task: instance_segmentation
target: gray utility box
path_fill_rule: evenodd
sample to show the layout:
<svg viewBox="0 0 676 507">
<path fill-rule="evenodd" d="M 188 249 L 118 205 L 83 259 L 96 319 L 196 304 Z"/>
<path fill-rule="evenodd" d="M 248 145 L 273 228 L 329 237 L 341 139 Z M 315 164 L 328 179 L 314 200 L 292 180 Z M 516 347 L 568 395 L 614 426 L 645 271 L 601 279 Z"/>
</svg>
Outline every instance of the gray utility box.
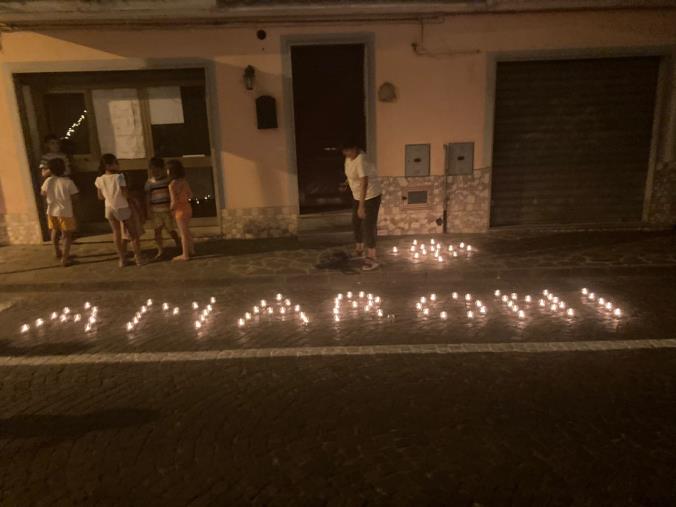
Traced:
<svg viewBox="0 0 676 507">
<path fill-rule="evenodd" d="M 474 168 L 474 142 L 464 142 L 462 143 L 450 143 L 445 145 L 445 167 L 446 175 L 472 175 Z"/>
<path fill-rule="evenodd" d="M 429 176 L 430 172 L 430 144 L 410 144 L 405 146 L 405 177 L 420 177 Z"/>
</svg>

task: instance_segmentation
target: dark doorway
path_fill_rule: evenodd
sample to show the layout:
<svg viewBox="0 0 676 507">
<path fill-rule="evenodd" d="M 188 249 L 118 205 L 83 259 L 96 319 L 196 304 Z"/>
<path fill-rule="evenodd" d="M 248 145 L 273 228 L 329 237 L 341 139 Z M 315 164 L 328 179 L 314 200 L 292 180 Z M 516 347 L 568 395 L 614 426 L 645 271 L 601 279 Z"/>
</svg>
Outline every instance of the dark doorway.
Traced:
<svg viewBox="0 0 676 507">
<path fill-rule="evenodd" d="M 291 48 L 293 85 L 296 158 L 298 174 L 300 213 L 304 214 L 345 209 L 351 205 L 351 194 L 339 191 L 339 184 L 345 180 L 340 144 L 346 136 L 355 136 L 366 148 L 366 129 L 364 71 L 364 54 L 365 48 L 363 44 L 342 44 L 337 45 L 297 46 Z"/>
</svg>

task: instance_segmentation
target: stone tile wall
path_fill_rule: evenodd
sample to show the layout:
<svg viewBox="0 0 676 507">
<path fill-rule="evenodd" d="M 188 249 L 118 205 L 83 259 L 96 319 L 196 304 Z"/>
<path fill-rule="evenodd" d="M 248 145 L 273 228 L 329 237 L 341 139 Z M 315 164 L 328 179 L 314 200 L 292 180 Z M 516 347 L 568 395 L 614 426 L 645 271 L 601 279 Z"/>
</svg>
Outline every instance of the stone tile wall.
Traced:
<svg viewBox="0 0 676 507">
<path fill-rule="evenodd" d="M 269 207 L 234 209 L 222 209 L 223 234 L 226 239 L 272 238 L 296 236 L 298 231 L 298 208 L 293 206 L 284 207 Z"/>
<path fill-rule="evenodd" d="M 654 173 L 652 195 L 648 212 L 647 221 L 651 224 L 669 226 L 676 224 L 676 162 L 664 162 L 657 165 Z"/>
<path fill-rule="evenodd" d="M 0 214 L 0 245 L 17 244 L 40 244 L 43 242 L 41 229 L 39 223 L 32 214 Z"/>
<path fill-rule="evenodd" d="M 397 235 L 427 233 L 439 233 L 443 231 L 443 223 L 437 223 L 443 218 L 444 176 L 414 177 L 380 177 L 383 190 L 383 198 L 379 222 L 379 235 Z M 490 184 L 490 169 L 477 169 L 473 175 L 465 176 L 449 176 L 447 185 L 448 199 L 448 232 L 483 232 L 487 230 L 489 222 Z M 417 209 L 407 204 L 402 198 L 408 191 L 413 189 L 428 189 L 428 205 Z"/>
</svg>

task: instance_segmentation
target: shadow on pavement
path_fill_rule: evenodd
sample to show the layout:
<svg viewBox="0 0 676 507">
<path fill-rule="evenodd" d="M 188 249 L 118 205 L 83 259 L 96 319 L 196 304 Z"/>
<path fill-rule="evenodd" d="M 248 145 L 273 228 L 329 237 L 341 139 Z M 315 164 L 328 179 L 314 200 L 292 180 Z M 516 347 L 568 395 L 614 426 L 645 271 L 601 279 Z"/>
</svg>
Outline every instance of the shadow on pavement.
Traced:
<svg viewBox="0 0 676 507">
<path fill-rule="evenodd" d="M 69 438 L 81 436 L 89 432 L 143 425 L 158 419 L 159 413 L 153 410 L 130 408 L 122 408 L 118 409 L 104 410 L 78 415 L 47 414 L 19 415 L 0 419 L 0 437 L 27 438 L 39 437 L 46 438 Z"/>
</svg>

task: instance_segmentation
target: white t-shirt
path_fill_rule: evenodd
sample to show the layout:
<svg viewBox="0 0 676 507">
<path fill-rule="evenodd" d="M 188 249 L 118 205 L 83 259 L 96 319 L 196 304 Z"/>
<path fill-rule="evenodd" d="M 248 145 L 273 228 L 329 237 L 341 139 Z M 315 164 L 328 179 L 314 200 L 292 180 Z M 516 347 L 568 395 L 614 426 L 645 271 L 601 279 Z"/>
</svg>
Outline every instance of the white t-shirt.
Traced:
<svg viewBox="0 0 676 507">
<path fill-rule="evenodd" d="M 69 177 L 64 177 L 50 176 L 42 183 L 41 192 L 46 198 L 47 204 L 47 215 L 57 217 L 73 217 L 72 201 L 71 196 L 79 192 L 74 182 Z"/>
<path fill-rule="evenodd" d="M 129 204 L 122 192 L 122 187 L 127 187 L 124 175 L 120 173 L 115 174 L 104 174 L 96 178 L 95 183 L 96 188 L 100 190 L 105 200 L 105 206 L 114 210 L 129 208 Z"/>
<path fill-rule="evenodd" d="M 345 173 L 354 199 L 358 201 L 361 197 L 361 190 L 362 183 L 361 178 L 368 177 L 368 184 L 365 199 L 368 200 L 376 197 L 381 194 L 381 188 L 375 165 L 368 160 L 363 152 L 352 160 L 345 158 Z"/>
</svg>

